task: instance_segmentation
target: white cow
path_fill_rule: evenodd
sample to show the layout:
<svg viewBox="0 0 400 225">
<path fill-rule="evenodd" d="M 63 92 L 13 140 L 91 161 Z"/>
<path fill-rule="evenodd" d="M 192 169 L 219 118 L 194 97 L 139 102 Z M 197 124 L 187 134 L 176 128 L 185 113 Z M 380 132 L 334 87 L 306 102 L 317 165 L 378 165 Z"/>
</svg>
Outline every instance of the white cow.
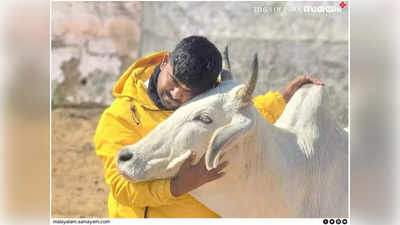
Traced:
<svg viewBox="0 0 400 225">
<path fill-rule="evenodd" d="M 194 150 L 198 159 L 207 151 L 206 160 L 207 168 L 214 168 L 218 165 L 220 153 L 225 152 L 224 160 L 228 160 L 231 164 L 225 169 L 226 175 L 220 179 L 206 184 L 191 192 L 194 197 L 218 214 L 223 217 L 348 217 L 348 134 L 332 119 L 326 107 L 326 95 L 322 86 L 308 85 L 297 91 L 288 104 L 280 119 L 273 125 L 268 123 L 252 104 L 251 97 L 256 82 L 258 66 L 255 57 L 252 77 L 247 85 L 240 85 L 230 80 L 222 82 L 218 87 L 196 97 L 179 108 L 165 121 L 157 126 L 152 132 L 135 144 L 128 146 L 121 150 L 117 158 L 120 173 L 133 182 L 174 177 L 182 164 Z M 130 155 L 127 161 L 126 154 Z"/>
</svg>

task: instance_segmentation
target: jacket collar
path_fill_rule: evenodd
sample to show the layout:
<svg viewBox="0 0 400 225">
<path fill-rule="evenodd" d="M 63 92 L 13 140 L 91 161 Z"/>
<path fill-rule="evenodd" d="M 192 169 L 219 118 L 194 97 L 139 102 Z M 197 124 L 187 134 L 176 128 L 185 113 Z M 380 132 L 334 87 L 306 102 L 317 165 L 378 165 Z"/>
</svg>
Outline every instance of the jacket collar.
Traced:
<svg viewBox="0 0 400 225">
<path fill-rule="evenodd" d="M 157 86 L 158 82 L 158 79 L 161 71 L 160 68 L 160 64 L 158 64 L 155 68 L 149 80 L 147 88 L 147 93 L 149 97 L 150 97 L 152 101 L 158 108 L 163 110 L 167 110 L 162 103 L 159 95 L 158 94 Z"/>
<path fill-rule="evenodd" d="M 163 110 L 157 107 L 147 93 L 147 88 L 144 83 L 148 80 L 154 71 L 157 65 L 161 63 L 163 58 L 168 52 L 158 52 L 144 57 L 138 60 L 128 68 L 120 78 L 116 84 L 113 89 L 113 94 L 116 98 L 121 97 L 128 97 L 133 99 L 137 102 L 142 106 L 147 109 L 155 111 L 169 111 L 167 110 Z"/>
</svg>

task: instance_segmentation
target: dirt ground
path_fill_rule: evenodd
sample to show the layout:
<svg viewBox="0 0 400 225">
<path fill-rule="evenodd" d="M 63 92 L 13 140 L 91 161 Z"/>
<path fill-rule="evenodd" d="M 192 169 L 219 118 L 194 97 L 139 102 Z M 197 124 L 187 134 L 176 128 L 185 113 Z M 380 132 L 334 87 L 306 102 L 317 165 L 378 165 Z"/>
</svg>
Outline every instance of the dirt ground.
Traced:
<svg viewBox="0 0 400 225">
<path fill-rule="evenodd" d="M 51 179 L 52 214 L 52 218 L 66 218 L 64 217 L 74 218 L 107 217 L 107 199 L 109 190 L 104 180 L 103 173 L 103 166 L 101 160 L 95 155 L 93 143 L 93 138 L 97 124 L 101 114 L 105 108 L 57 108 L 52 110 L 52 170 Z"/>
</svg>

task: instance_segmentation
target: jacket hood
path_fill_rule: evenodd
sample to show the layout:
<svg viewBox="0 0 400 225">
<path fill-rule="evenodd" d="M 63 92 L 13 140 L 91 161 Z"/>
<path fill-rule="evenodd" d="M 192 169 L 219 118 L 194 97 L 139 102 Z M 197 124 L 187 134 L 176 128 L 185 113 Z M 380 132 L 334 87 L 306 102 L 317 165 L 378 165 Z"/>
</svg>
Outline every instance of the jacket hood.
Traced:
<svg viewBox="0 0 400 225">
<path fill-rule="evenodd" d="M 162 62 L 163 57 L 169 52 L 164 51 L 162 52 L 158 52 L 144 57 L 138 60 L 129 67 L 118 80 L 113 89 L 112 93 L 114 97 L 126 97 L 137 98 L 138 94 L 138 88 L 145 88 L 144 83 L 146 81 L 149 79 L 155 67 Z"/>
</svg>

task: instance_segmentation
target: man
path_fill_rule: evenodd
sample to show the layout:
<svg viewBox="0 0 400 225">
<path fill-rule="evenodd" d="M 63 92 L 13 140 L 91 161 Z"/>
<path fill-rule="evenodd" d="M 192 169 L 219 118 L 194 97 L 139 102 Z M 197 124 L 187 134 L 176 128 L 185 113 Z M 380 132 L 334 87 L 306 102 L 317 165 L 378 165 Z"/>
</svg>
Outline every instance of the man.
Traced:
<svg viewBox="0 0 400 225">
<path fill-rule="evenodd" d="M 116 98 L 110 107 L 105 110 L 99 122 L 94 140 L 97 155 L 101 158 L 104 164 L 105 179 L 110 188 L 108 203 L 110 217 L 128 218 L 159 217 L 220 217 L 191 196 L 189 192 L 208 182 L 210 182 L 223 176 L 222 171 L 227 164 L 223 163 L 218 167 L 210 171 L 205 170 L 204 157 L 197 164 L 192 165 L 193 157 L 189 158 L 182 166 L 175 178 L 171 179 L 166 179 L 135 183 L 131 183 L 119 174 L 116 165 L 115 156 L 122 147 L 136 143 L 170 115 L 175 109 L 195 96 L 219 84 L 218 77 L 222 69 L 222 58 L 220 53 L 214 45 L 204 37 L 196 36 L 191 36 L 182 40 L 171 53 L 165 52 L 155 53 L 138 60 L 125 71 L 113 89 L 113 94 Z M 297 89 L 306 83 L 323 84 L 317 80 L 303 76 L 295 79 L 282 92 L 269 92 L 265 95 L 257 96 L 254 100 L 254 105 L 267 120 L 272 123 L 280 116 L 286 104 Z"/>
</svg>

